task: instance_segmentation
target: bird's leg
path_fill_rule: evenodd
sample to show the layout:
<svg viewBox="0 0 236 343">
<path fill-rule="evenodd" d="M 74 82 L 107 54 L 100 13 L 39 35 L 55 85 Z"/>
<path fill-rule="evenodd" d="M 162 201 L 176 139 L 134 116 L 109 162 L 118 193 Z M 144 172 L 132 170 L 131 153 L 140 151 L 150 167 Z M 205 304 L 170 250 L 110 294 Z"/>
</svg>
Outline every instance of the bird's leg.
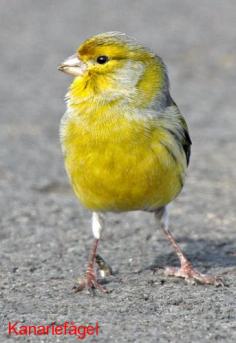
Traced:
<svg viewBox="0 0 236 343">
<path fill-rule="evenodd" d="M 98 244 L 99 244 L 100 234 L 103 227 L 103 218 L 102 214 L 101 214 L 94 212 L 92 216 L 92 224 L 93 234 L 95 238 L 90 252 L 87 269 L 85 276 L 79 279 L 78 281 L 78 285 L 75 286 L 74 289 L 77 292 L 81 291 L 86 288 L 90 291 L 95 289 L 96 288 L 103 292 L 108 292 L 106 288 L 102 286 L 98 283 L 95 269 L 95 265 L 97 252 Z"/>
<path fill-rule="evenodd" d="M 158 220 L 164 233 L 166 237 L 173 247 L 179 259 L 180 263 L 180 268 L 170 267 L 165 268 L 165 274 L 169 276 L 181 277 L 188 281 L 197 282 L 203 284 L 210 284 L 218 286 L 223 285 L 223 281 L 218 277 L 203 274 L 196 270 L 181 249 L 175 240 L 168 228 L 168 215 L 167 208 L 163 207 L 155 212 L 155 216 Z"/>
</svg>

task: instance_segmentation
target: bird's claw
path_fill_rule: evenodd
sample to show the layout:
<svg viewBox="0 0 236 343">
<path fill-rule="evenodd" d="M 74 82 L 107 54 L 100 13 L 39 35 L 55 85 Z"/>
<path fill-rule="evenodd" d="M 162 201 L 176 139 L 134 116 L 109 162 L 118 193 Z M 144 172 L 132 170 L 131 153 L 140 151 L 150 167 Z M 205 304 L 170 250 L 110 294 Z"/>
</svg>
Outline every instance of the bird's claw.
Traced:
<svg viewBox="0 0 236 343">
<path fill-rule="evenodd" d="M 192 284 L 196 284 L 196 283 L 200 284 L 211 285 L 215 285 L 216 287 L 225 286 L 225 284 L 223 278 L 216 276 L 202 274 L 193 268 L 192 265 L 188 264 L 188 266 L 183 266 L 179 268 L 169 267 L 168 266 L 165 270 L 165 275 L 169 276 L 173 276 L 181 278 L 183 278 L 188 282 Z"/>
</svg>

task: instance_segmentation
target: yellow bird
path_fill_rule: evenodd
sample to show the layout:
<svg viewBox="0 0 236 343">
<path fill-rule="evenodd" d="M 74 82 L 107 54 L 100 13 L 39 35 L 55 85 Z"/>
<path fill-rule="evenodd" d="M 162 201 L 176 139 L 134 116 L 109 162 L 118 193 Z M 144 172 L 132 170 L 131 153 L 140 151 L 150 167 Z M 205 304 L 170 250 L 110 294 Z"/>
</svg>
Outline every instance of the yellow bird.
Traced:
<svg viewBox="0 0 236 343">
<path fill-rule="evenodd" d="M 201 274 L 194 269 L 175 241 L 168 228 L 167 204 L 177 197 L 183 186 L 190 153 L 191 142 L 186 123 L 177 106 L 170 96 L 168 78 L 166 68 L 161 58 L 126 35 L 118 32 L 106 32 L 88 39 L 80 46 L 76 53 L 60 65 L 57 69 L 75 77 L 66 96 L 67 110 L 61 121 L 60 130 L 60 138 L 65 161 L 65 166 L 73 189 L 82 204 L 92 212 L 92 227 L 95 240 L 92 247 L 85 277 L 80 280 L 77 290 L 96 288 L 106 291 L 97 281 L 95 266 L 98 244 L 103 226 L 103 218 L 106 211 L 118 212 L 140 210 L 153 212 L 165 234 L 173 246 L 180 260 L 180 268 L 166 268 L 166 274 L 196 280 L 201 283 L 214 284 L 218 282 L 218 278 Z"/>
</svg>

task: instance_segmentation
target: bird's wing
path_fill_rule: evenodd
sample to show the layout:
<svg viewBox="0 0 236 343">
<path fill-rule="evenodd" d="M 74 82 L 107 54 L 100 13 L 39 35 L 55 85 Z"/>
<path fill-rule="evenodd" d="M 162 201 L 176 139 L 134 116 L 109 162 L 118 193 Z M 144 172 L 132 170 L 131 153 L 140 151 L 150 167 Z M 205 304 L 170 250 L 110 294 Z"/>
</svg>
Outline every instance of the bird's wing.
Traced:
<svg viewBox="0 0 236 343">
<path fill-rule="evenodd" d="M 183 130 L 183 137 L 181 142 L 183 147 L 184 152 L 185 152 L 187 163 L 188 166 L 189 164 L 191 152 L 191 146 L 192 142 L 190 137 L 187 124 L 183 116 L 181 115 L 180 114 L 180 119 L 182 124 Z"/>
<path fill-rule="evenodd" d="M 166 99 L 165 109 L 158 114 L 158 118 L 161 126 L 171 134 L 180 148 L 182 148 L 185 154 L 186 158 L 187 165 L 189 165 L 190 158 L 191 152 L 191 146 L 192 142 L 189 133 L 188 127 L 186 122 L 184 118 L 181 114 L 176 104 L 173 100 L 169 94 Z"/>
</svg>

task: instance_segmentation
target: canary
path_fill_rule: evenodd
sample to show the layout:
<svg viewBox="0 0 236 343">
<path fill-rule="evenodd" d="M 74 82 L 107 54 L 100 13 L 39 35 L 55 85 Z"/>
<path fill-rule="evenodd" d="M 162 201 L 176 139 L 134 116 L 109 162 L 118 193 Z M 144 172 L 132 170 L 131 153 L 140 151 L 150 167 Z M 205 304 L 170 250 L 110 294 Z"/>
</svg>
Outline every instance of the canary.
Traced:
<svg viewBox="0 0 236 343">
<path fill-rule="evenodd" d="M 75 77 L 66 96 L 67 109 L 61 121 L 60 130 L 60 138 L 65 161 L 65 166 L 70 182 L 77 197 L 86 208 L 92 211 L 92 231 L 95 239 L 91 249 L 86 275 L 79 282 L 77 290 L 96 288 L 107 291 L 98 281 L 95 269 L 96 260 L 106 262 L 101 258 L 97 260 L 97 250 L 106 212 L 119 212 L 139 210 L 154 212 L 156 218 L 168 239 L 174 248 L 180 260 L 180 268 L 166 268 L 166 274 L 195 280 L 204 284 L 214 284 L 219 281 L 216 277 L 202 274 L 195 269 L 177 244 L 169 230 L 167 205 L 177 197 L 183 187 L 190 156 L 191 142 L 186 122 L 172 98 L 169 91 L 169 82 L 166 68 L 161 58 L 126 35 L 118 32 L 106 32 L 87 39 L 79 48 L 76 53 L 61 64 L 57 69 Z"/>
</svg>

